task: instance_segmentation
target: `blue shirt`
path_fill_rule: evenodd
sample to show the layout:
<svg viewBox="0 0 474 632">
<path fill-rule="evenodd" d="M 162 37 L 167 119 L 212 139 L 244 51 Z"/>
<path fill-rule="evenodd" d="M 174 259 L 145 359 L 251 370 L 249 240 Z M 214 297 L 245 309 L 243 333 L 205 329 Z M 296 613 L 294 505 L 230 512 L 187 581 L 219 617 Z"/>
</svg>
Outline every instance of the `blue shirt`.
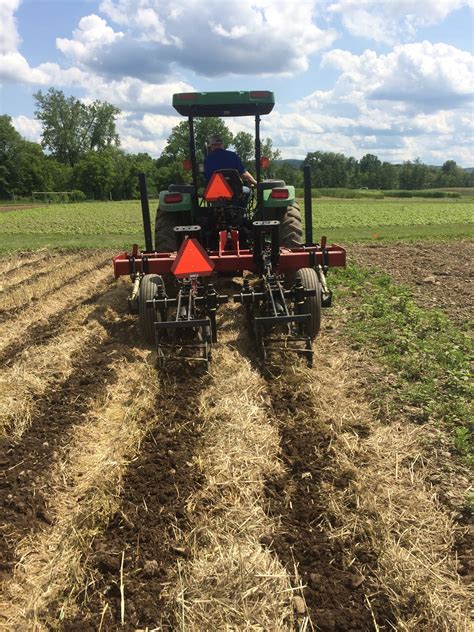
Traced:
<svg viewBox="0 0 474 632">
<path fill-rule="evenodd" d="M 216 170 L 225 169 L 236 169 L 241 176 L 246 170 L 239 156 L 234 152 L 221 148 L 217 148 L 208 154 L 204 161 L 204 172 L 206 183 L 209 181 L 212 175 Z"/>
</svg>

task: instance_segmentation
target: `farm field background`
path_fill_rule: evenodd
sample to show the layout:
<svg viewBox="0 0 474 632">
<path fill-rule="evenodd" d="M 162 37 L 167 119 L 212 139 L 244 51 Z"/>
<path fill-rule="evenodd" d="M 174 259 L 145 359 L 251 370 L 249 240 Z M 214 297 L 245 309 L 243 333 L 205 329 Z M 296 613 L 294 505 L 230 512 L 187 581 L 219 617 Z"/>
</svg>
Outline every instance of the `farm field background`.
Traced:
<svg viewBox="0 0 474 632">
<path fill-rule="evenodd" d="M 474 235 L 474 203 L 470 197 L 453 200 L 423 200 L 417 199 L 377 200 L 313 200 L 314 230 L 317 240 L 323 232 L 331 241 L 375 240 L 391 240 L 399 238 L 414 239 L 424 237 L 466 237 Z M 129 249 L 132 243 L 143 244 L 142 220 L 139 201 L 48 205 L 16 210 L 5 209 L 0 215 L 0 252 L 33 249 L 42 247 L 89 248 L 105 247 Z M 156 202 L 150 201 L 153 222 Z M 302 210 L 304 205 L 300 199 Z"/>
<path fill-rule="evenodd" d="M 127 314 L 128 279 L 113 280 L 111 258 L 118 250 L 143 242 L 139 202 L 60 205 L 0 212 L 0 474 L 0 629 L 41 631 L 179 629 L 202 631 L 228 629 L 303 630 L 422 631 L 469 629 L 468 585 L 472 582 L 472 493 L 467 467 L 472 461 L 472 400 L 469 383 L 474 269 L 473 204 L 463 200 L 315 201 L 316 230 L 347 247 L 349 268 L 329 273 L 335 304 L 323 314 L 322 332 L 315 343 L 315 366 L 311 370 L 290 356 L 269 373 L 261 370 L 241 309 L 232 303 L 219 309 L 219 339 L 208 374 L 177 366 L 156 371 L 153 351 L 141 340 L 136 317 Z M 235 292 L 242 279 L 225 280 L 226 293 Z"/>
</svg>

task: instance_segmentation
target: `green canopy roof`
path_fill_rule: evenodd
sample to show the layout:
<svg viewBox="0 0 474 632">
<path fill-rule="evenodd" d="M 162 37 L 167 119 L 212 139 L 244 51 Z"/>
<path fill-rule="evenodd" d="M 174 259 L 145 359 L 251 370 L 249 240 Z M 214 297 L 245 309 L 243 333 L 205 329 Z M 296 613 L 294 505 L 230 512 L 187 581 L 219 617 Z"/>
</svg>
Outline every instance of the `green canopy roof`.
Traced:
<svg viewBox="0 0 474 632">
<path fill-rule="evenodd" d="M 187 116 L 204 117 L 215 117 L 252 116 L 258 114 L 267 114 L 271 112 L 274 106 L 275 101 L 273 92 L 267 91 L 237 91 L 235 92 L 213 92 L 181 93 L 173 95 L 173 106 L 179 114 Z"/>
</svg>

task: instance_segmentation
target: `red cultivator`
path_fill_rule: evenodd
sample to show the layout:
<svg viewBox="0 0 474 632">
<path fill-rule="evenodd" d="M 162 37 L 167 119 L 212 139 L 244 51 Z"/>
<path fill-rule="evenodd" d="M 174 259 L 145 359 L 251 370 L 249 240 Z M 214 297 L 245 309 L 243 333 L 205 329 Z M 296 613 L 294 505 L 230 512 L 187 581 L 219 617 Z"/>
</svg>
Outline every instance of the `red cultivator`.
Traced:
<svg viewBox="0 0 474 632">
<path fill-rule="evenodd" d="M 273 106 L 273 94 L 268 92 L 248 93 L 187 94 L 174 96 L 174 104 L 177 110 L 188 115 L 190 130 L 190 151 L 193 168 L 193 185 L 170 185 L 169 190 L 161 193 L 156 222 L 155 249 L 152 243 L 147 191 L 144 176 L 140 178 L 146 250 L 140 253 L 136 245 L 131 254 L 123 253 L 114 258 L 115 277 L 129 274 L 134 284 L 129 300 L 129 311 L 139 315 L 141 329 L 145 339 L 156 344 L 159 365 L 178 359 L 208 363 L 211 357 L 211 344 L 217 340 L 216 310 L 230 299 L 228 295 L 218 293 L 213 282 L 226 275 L 243 277 L 242 290 L 232 298 L 244 306 L 249 329 L 254 337 L 259 355 L 266 362 L 270 351 L 293 351 L 305 357 L 310 366 L 313 358 L 312 343 L 320 328 L 321 308 L 331 306 L 331 293 L 325 280 L 329 267 L 345 266 L 345 250 L 335 244 L 328 246 L 324 237 L 318 245 L 313 243 L 311 191 L 309 168 L 305 168 L 305 244 L 303 240 L 300 213 L 294 198 L 294 188 L 281 181 L 260 179 L 259 130 L 260 112 L 268 113 Z M 254 113 L 256 122 L 256 160 L 257 194 L 249 196 L 239 183 L 238 172 L 217 172 L 223 184 L 217 197 L 209 184 L 201 199 L 198 195 L 198 183 L 193 128 L 193 116 L 245 115 Z M 160 244 L 167 244 L 166 251 L 161 251 Z M 184 218 L 192 221 L 184 224 Z"/>
</svg>

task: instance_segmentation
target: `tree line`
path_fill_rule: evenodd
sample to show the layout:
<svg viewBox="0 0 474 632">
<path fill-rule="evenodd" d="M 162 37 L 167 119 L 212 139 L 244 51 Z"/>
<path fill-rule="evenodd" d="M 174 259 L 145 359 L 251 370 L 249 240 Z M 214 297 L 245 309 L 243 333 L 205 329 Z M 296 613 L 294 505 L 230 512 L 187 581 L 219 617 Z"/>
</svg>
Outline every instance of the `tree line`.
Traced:
<svg viewBox="0 0 474 632">
<path fill-rule="evenodd" d="M 24 140 L 14 127 L 9 115 L 0 115 L 0 199 L 30 197 L 34 191 L 50 192 L 75 191 L 75 199 L 132 199 L 138 197 L 137 173 L 146 172 L 151 195 L 155 195 L 172 183 L 190 182 L 190 174 L 182 164 L 189 156 L 188 124 L 184 120 L 174 127 L 159 158 L 155 159 L 146 153 L 126 153 L 120 147 L 120 139 L 116 129 L 116 120 L 121 110 L 106 102 L 84 103 L 74 97 L 66 97 L 62 91 L 50 88 L 47 93 L 37 92 L 34 96 L 37 108 L 35 114 L 42 127 L 41 144 Z M 447 160 L 441 168 L 425 165 L 419 160 L 407 161 L 397 165 L 381 161 L 376 155 L 368 154 L 359 160 L 339 153 L 318 151 L 308 153 L 301 165 L 280 160 L 280 151 L 273 146 L 270 138 L 262 140 L 261 155 L 269 157 L 271 164 L 269 176 L 279 178 L 300 188 L 303 183 L 302 165 L 311 165 L 313 186 L 321 188 L 420 189 L 442 187 L 474 187 L 474 174 L 461 169 L 454 160 Z M 198 161 L 203 162 L 207 149 L 207 141 L 210 135 L 219 133 L 227 147 L 234 148 L 251 171 L 254 158 L 254 138 L 247 132 L 232 133 L 221 118 L 196 118 L 195 123 L 196 150 Z"/>
</svg>

